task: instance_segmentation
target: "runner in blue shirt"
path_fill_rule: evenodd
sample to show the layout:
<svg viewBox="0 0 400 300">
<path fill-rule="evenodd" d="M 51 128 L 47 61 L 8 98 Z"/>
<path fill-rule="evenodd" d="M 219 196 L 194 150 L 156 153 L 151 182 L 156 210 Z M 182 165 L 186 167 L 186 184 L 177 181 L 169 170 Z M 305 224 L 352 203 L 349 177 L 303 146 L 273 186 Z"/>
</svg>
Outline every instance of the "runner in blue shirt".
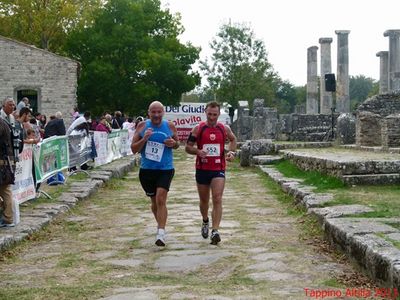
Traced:
<svg viewBox="0 0 400 300">
<path fill-rule="evenodd" d="M 165 246 L 165 229 L 167 218 L 167 209 L 166 204 L 167 200 L 167 196 L 174 173 L 172 149 L 177 149 L 179 146 L 177 131 L 173 123 L 162 119 L 165 112 L 162 102 L 154 101 L 150 105 L 148 111 L 149 119 L 139 123 L 137 127 L 132 141 L 131 148 L 133 153 L 141 153 L 141 165 L 139 173 L 139 177 L 142 187 L 151 200 L 151 209 L 158 224 L 156 239 L 156 246 Z"/>
</svg>

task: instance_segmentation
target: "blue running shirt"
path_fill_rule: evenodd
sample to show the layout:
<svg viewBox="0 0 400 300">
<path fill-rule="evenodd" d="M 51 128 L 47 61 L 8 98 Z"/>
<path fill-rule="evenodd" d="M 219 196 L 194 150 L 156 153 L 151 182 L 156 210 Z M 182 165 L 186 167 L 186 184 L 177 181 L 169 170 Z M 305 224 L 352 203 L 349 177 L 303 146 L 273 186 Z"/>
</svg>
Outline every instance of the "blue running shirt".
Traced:
<svg viewBox="0 0 400 300">
<path fill-rule="evenodd" d="M 143 138 L 145 132 L 148 128 L 152 128 L 153 132 L 149 139 L 143 147 L 141 151 L 141 169 L 148 169 L 169 170 L 174 169 L 173 163 L 173 159 L 172 148 L 166 147 L 164 140 L 169 138 L 172 136 L 172 132 L 166 120 L 162 120 L 160 126 L 156 126 L 151 123 L 151 120 L 146 120 L 146 124 L 144 129 L 139 135 Z"/>
</svg>

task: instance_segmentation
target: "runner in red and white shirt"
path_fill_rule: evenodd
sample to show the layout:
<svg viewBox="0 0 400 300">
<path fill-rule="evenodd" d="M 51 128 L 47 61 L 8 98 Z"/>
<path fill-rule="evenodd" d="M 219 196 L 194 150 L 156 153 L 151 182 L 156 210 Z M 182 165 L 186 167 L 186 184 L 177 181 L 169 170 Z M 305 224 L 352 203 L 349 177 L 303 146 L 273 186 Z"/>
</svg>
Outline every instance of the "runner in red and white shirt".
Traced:
<svg viewBox="0 0 400 300">
<path fill-rule="evenodd" d="M 210 192 L 211 191 L 213 206 L 211 215 L 212 221 L 211 244 L 217 245 L 221 240 L 218 230 L 219 228 L 222 216 L 222 199 L 225 182 L 225 169 L 226 161 L 233 161 L 236 153 L 236 138 L 229 126 L 218 122 L 218 118 L 220 114 L 220 104 L 216 102 L 208 102 L 205 111 L 207 117 L 207 121 L 201 123 L 194 127 L 189 136 L 185 149 L 187 153 L 196 155 L 196 179 L 198 192 L 200 200 L 200 210 L 203 220 L 201 232 L 203 238 L 208 238 L 209 234 L 209 220 L 208 215 Z M 225 142 L 229 140 L 228 151 L 225 151 Z"/>
</svg>

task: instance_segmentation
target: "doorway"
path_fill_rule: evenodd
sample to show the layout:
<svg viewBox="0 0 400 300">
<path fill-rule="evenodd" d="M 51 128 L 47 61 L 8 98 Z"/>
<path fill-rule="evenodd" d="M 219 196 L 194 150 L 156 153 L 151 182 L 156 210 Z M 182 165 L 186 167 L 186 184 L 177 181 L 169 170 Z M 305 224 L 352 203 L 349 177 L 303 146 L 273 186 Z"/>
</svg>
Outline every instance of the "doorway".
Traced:
<svg viewBox="0 0 400 300">
<path fill-rule="evenodd" d="M 27 97 L 29 99 L 30 107 L 32 111 L 32 113 L 38 112 L 39 111 L 38 94 L 38 90 L 28 89 L 17 90 L 17 99 L 16 103 L 19 103 L 23 97 Z"/>
</svg>

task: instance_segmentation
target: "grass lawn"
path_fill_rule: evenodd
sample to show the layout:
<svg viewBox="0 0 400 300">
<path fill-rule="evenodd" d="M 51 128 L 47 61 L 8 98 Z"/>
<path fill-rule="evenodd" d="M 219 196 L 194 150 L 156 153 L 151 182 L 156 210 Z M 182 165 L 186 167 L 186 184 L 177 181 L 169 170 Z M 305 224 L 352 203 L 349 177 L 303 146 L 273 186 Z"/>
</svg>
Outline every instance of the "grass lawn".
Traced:
<svg viewBox="0 0 400 300">
<path fill-rule="evenodd" d="M 369 185 L 347 186 L 337 178 L 325 175 L 315 171 L 305 171 L 301 170 L 296 166 L 290 162 L 285 160 L 275 164 L 275 167 L 286 177 L 302 179 L 304 184 L 315 187 L 315 193 L 330 193 L 334 194 L 334 200 L 323 205 L 326 206 L 351 204 L 360 204 L 371 207 L 375 211 L 357 216 L 362 217 L 400 217 L 400 207 L 399 203 L 400 195 L 400 185 Z"/>
</svg>

